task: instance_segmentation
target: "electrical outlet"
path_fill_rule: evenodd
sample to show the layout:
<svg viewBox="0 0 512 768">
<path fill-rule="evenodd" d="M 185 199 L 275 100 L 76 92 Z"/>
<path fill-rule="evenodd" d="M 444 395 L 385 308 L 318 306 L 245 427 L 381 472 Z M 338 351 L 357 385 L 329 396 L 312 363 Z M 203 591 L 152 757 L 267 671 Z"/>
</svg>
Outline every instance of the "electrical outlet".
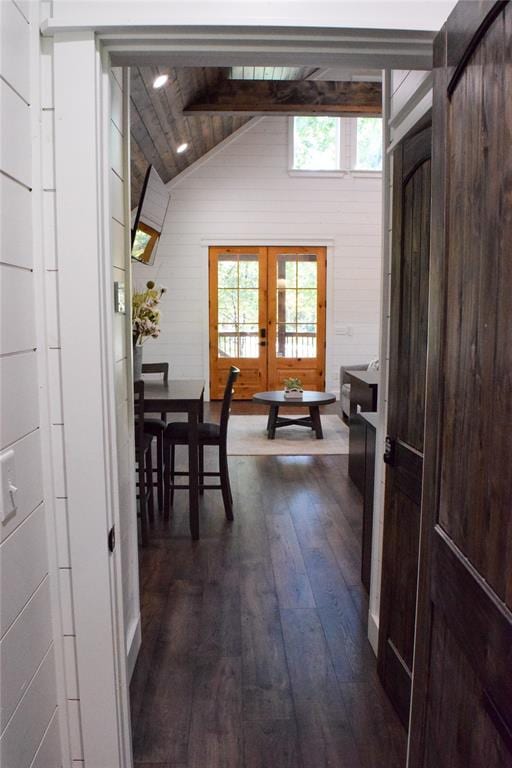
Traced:
<svg viewBox="0 0 512 768">
<path fill-rule="evenodd" d="M 0 482 L 1 486 L 0 505 L 0 522 L 4 523 L 17 512 L 17 501 L 16 497 L 18 489 L 16 485 L 15 455 L 13 450 L 9 450 L 0 456 Z"/>
</svg>

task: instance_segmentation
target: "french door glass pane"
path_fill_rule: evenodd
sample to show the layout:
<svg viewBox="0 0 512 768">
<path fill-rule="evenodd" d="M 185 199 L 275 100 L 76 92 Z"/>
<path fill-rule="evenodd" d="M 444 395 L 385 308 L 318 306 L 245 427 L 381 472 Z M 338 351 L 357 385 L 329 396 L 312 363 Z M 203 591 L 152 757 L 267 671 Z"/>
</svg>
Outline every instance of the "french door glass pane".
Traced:
<svg viewBox="0 0 512 768">
<path fill-rule="evenodd" d="M 238 292 L 239 298 L 238 323 L 258 323 L 259 315 L 259 293 L 257 289 L 240 289 Z"/>
<path fill-rule="evenodd" d="M 257 257 L 248 256 L 240 257 L 239 268 L 239 288 L 251 288 L 258 289 L 259 285 L 259 265 Z"/>
<path fill-rule="evenodd" d="M 297 290 L 297 321 L 300 323 L 316 323 L 317 317 L 317 291 L 311 289 Z"/>
<path fill-rule="evenodd" d="M 237 288 L 238 284 L 238 262 L 230 258 L 225 260 L 219 261 L 218 266 L 218 284 L 219 288 Z"/>
<path fill-rule="evenodd" d="M 318 295 L 317 288 L 318 282 L 316 254 L 279 254 L 277 260 L 277 295 L 276 299 L 277 315 L 276 354 L 282 358 L 315 358 L 317 354 L 317 315 Z"/>
<path fill-rule="evenodd" d="M 297 264 L 298 277 L 297 282 L 298 288 L 303 288 L 316 289 L 317 285 L 317 266 L 316 261 L 302 261 Z"/>
<path fill-rule="evenodd" d="M 258 256 L 254 254 L 228 254 L 218 257 L 218 356 L 222 358 L 258 358 L 260 353 L 259 342 L 259 265 Z"/>
<path fill-rule="evenodd" d="M 303 330 L 305 326 L 300 326 L 296 324 L 282 323 L 277 326 L 277 353 L 278 357 L 293 358 L 315 358 L 317 355 L 317 338 L 316 325 L 311 326 L 307 326 L 309 330 Z"/>
</svg>

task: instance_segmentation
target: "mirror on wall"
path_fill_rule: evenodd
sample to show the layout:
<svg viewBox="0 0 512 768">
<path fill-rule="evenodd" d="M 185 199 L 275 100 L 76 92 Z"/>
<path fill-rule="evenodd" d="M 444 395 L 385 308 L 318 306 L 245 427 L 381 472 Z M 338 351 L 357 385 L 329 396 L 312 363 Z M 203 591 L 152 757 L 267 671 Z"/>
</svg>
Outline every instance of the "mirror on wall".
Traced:
<svg viewBox="0 0 512 768">
<path fill-rule="evenodd" d="M 138 207 L 137 207 L 133 221 L 132 234 L 132 249 L 131 253 L 132 259 L 148 265 L 153 265 L 156 256 L 159 240 L 163 227 L 170 199 L 170 195 L 157 171 L 151 164 L 147 170 Z"/>
</svg>

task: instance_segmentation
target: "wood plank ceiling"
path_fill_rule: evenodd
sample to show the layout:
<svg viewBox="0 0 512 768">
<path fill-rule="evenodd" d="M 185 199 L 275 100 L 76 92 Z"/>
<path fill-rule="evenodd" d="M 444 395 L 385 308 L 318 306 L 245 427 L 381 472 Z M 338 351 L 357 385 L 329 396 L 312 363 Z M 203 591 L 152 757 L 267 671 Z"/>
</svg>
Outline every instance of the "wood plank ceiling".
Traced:
<svg viewBox="0 0 512 768">
<path fill-rule="evenodd" d="M 183 110 L 200 96 L 214 90 L 220 81 L 228 78 L 239 79 L 251 79 L 300 80 L 312 75 L 314 68 L 261 67 L 210 68 L 168 68 L 152 66 L 131 67 L 131 136 L 132 208 L 137 205 L 147 167 L 152 163 L 164 182 L 168 182 L 252 118 L 247 116 L 217 115 L 184 115 Z M 158 74 L 166 74 L 170 77 L 163 87 L 155 90 L 153 83 Z M 180 154 L 176 150 L 181 143 L 189 144 L 187 150 Z"/>
</svg>

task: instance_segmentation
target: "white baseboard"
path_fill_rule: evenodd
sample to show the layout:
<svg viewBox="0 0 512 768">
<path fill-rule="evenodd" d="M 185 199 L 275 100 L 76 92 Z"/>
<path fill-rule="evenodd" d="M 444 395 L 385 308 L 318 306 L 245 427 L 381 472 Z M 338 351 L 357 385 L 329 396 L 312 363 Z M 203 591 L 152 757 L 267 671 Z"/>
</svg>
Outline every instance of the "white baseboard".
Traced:
<svg viewBox="0 0 512 768">
<path fill-rule="evenodd" d="M 127 634 L 127 640 L 126 644 L 127 652 L 127 679 L 129 684 L 133 673 L 141 645 L 141 618 L 139 614 L 136 620 L 132 623 Z"/>
<path fill-rule="evenodd" d="M 371 646 L 376 656 L 377 656 L 378 652 L 378 639 L 379 633 L 378 620 L 378 616 L 374 616 L 369 610 L 368 615 L 368 638 Z"/>
</svg>

